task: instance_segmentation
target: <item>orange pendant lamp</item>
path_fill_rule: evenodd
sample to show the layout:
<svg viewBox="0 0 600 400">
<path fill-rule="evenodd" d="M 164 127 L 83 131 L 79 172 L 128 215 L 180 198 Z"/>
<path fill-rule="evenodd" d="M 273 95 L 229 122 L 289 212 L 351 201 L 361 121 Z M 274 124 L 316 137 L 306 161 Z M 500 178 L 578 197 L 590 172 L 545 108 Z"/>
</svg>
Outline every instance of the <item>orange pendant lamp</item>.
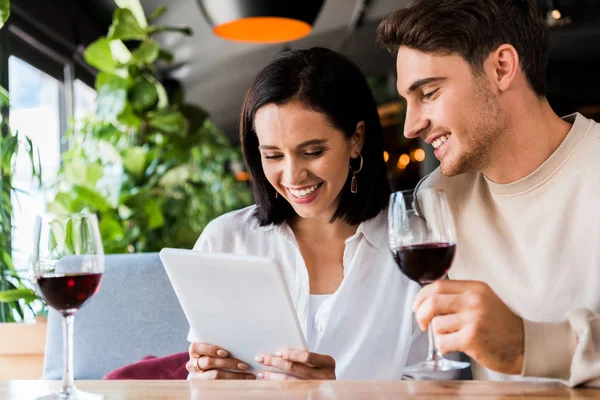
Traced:
<svg viewBox="0 0 600 400">
<path fill-rule="evenodd" d="M 325 0 L 197 0 L 201 10 L 208 21 L 213 27 L 214 34 L 222 38 L 234 41 L 256 43 L 278 43 L 296 40 L 308 35 L 312 31 L 312 26 Z"/>
</svg>

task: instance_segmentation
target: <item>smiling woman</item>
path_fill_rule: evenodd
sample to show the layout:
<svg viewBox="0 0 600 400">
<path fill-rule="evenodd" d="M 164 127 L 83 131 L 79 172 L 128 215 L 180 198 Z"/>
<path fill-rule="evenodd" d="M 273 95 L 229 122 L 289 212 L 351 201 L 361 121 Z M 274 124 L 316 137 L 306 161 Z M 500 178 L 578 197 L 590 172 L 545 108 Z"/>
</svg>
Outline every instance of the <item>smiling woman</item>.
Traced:
<svg viewBox="0 0 600 400">
<path fill-rule="evenodd" d="M 357 67 L 342 55 L 322 48 L 292 51 L 281 54 L 259 73 L 248 91 L 241 114 L 240 136 L 245 159 L 251 176 L 256 205 L 219 217 L 208 225 L 195 246 L 196 250 L 268 257 L 280 264 L 301 326 L 310 350 L 285 349 L 275 354 L 257 354 L 255 360 L 266 367 L 274 367 L 277 371 L 260 371 L 256 376 L 248 373 L 247 361 L 230 358 L 227 349 L 201 342 L 190 333 L 190 358 L 187 364 L 190 379 L 400 379 L 411 349 L 424 349 L 411 345 L 414 331 L 410 306 L 417 287 L 398 272 L 387 246 L 387 226 L 386 209 L 390 191 L 383 157 L 383 137 L 375 103 L 365 78 Z M 417 350 L 414 357 L 423 357 Z"/>
</svg>

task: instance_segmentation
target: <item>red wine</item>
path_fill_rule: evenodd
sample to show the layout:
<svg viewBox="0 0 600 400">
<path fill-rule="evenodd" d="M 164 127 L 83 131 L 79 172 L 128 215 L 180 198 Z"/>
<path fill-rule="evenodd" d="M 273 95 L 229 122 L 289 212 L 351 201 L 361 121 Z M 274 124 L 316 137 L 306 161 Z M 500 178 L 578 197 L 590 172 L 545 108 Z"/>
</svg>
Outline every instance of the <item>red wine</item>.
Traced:
<svg viewBox="0 0 600 400">
<path fill-rule="evenodd" d="M 404 274 L 421 285 L 425 285 L 443 277 L 449 269 L 453 260 L 456 248 L 455 244 L 445 243 L 428 243 L 402 247 L 392 251 L 395 261 Z"/>
<path fill-rule="evenodd" d="M 38 277 L 36 282 L 42 297 L 49 306 L 66 315 L 73 314 L 98 290 L 101 277 L 101 273 L 76 273 L 63 275 L 49 274 Z"/>
</svg>

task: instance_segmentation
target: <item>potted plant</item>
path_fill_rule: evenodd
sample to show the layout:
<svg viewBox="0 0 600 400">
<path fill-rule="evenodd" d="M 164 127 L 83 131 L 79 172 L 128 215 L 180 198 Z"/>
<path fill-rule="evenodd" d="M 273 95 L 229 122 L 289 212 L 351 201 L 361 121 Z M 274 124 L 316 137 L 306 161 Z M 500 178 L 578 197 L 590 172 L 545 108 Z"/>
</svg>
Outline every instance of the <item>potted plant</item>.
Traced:
<svg viewBox="0 0 600 400">
<path fill-rule="evenodd" d="M 138 0 L 119 1 L 108 34 L 89 44 L 84 53 L 85 60 L 99 71 L 95 83 L 97 94 L 96 111 L 69 134 L 70 148 L 64 155 L 56 195 L 48 207 L 53 212 L 77 212 L 84 209 L 97 213 L 106 253 L 142 252 L 158 251 L 164 247 L 190 248 L 208 222 L 223 213 L 251 204 L 252 198 L 247 182 L 236 179 L 236 172 L 241 172 L 241 154 L 231 146 L 201 108 L 184 102 L 184 90 L 178 82 L 161 76 L 156 65 L 172 63 L 174 57 L 155 40 L 155 35 L 165 32 L 192 34 L 189 28 L 159 26 L 152 23 L 166 10 L 159 7 L 148 20 Z"/>
<path fill-rule="evenodd" d="M 23 146 L 28 153 L 31 161 L 33 176 L 41 185 L 41 176 L 39 156 L 29 138 L 20 138 L 18 134 L 12 132 L 5 117 L 8 113 L 9 101 L 8 92 L 0 86 L 0 180 L 0 327 L 0 379 L 22 378 L 36 378 L 40 376 L 43 358 L 46 328 L 44 319 L 35 324 L 14 323 L 24 321 L 26 308 L 32 309 L 30 304 L 38 299 L 29 282 L 18 274 L 12 258 L 12 248 L 13 206 L 10 198 L 14 190 L 13 177 L 17 153 Z M 9 0 L 0 0 L 0 29 L 5 24 L 10 12 Z"/>
</svg>

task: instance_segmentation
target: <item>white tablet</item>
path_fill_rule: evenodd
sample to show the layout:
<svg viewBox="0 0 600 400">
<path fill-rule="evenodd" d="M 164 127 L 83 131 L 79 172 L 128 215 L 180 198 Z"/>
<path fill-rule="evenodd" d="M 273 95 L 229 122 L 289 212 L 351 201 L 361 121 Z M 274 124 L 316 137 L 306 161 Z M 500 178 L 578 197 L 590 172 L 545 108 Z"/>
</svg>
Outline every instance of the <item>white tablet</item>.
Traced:
<svg viewBox="0 0 600 400">
<path fill-rule="evenodd" d="M 250 365 L 249 373 L 269 369 L 257 363 L 253 358 L 260 353 L 274 355 L 276 351 L 284 349 L 307 349 L 306 342 L 285 282 L 280 266 L 273 260 L 261 257 L 165 248 L 159 254 L 168 276 L 189 323 L 193 334 L 199 341 L 216 345 L 229 351 L 231 357 L 244 361 Z"/>
</svg>

